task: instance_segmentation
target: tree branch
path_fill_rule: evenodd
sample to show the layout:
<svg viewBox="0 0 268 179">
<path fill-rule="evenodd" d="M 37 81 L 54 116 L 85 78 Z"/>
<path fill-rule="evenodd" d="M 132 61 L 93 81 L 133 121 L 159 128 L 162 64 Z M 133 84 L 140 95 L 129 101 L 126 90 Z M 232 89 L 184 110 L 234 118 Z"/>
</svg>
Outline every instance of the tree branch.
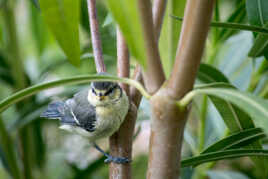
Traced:
<svg viewBox="0 0 268 179">
<path fill-rule="evenodd" d="M 162 66 L 159 52 L 156 39 L 153 32 L 155 32 L 153 24 L 152 16 L 152 12 L 150 0 L 138 0 L 138 5 L 141 17 L 142 27 L 143 27 L 145 44 L 147 59 L 147 67 L 144 71 L 143 74 L 145 85 L 147 89 L 151 94 L 157 91 L 163 83 L 165 80 L 165 78 Z"/>
<path fill-rule="evenodd" d="M 161 28 L 163 21 L 163 19 L 165 12 L 167 1 L 168 0 L 154 0 L 153 7 L 153 18 L 155 33 L 155 37 L 157 40 L 157 42 L 160 36 Z"/>
<path fill-rule="evenodd" d="M 175 98 L 179 99 L 192 89 L 199 66 L 201 59 L 211 19 L 214 1 L 215 0 L 188 0 L 185 11 L 185 15 L 182 27 L 181 37 L 178 46 L 175 64 L 172 72 L 171 77 L 168 81 L 168 87 L 171 88 L 170 94 Z"/>
<path fill-rule="evenodd" d="M 130 88 L 130 94 L 131 100 L 135 105 L 138 109 L 138 107 L 140 104 L 140 103 L 142 96 L 138 89 L 132 86 Z M 137 64 L 133 74 L 132 80 L 133 79 L 141 83 L 142 84 L 144 84 L 143 81 L 141 70 L 141 69 L 140 65 Z"/>
<path fill-rule="evenodd" d="M 130 66 L 129 53 L 127 45 L 122 34 L 119 29 L 119 27 L 117 27 L 117 73 L 118 77 L 129 77 L 130 70 Z M 120 84 L 121 86 L 125 91 L 129 96 L 129 86 L 126 84 Z"/>
<path fill-rule="evenodd" d="M 131 106 L 125 120 L 121 126 L 118 132 L 115 133 L 110 139 L 110 150 L 112 155 L 117 156 L 127 157 L 131 159 L 132 149 L 132 141 L 135 124 L 137 116 L 137 109 L 140 103 L 142 96 L 139 91 L 135 88 L 131 87 L 130 88 L 126 85 L 121 85 L 128 94 L 130 100 Z M 129 55 L 126 43 L 119 29 L 117 29 L 117 58 L 118 56 L 117 72 L 119 77 L 129 77 Z M 110 166 L 110 178 L 113 179 L 113 178 L 130 179 L 131 177 L 131 165 L 129 164 L 122 165 L 111 163 Z M 155 13 L 153 14 L 157 17 L 153 20 L 157 24 L 155 28 L 158 33 L 157 38 L 158 39 L 160 32 L 165 6 L 165 0 L 157 0 L 155 8 Z M 143 82 L 142 74 L 141 71 L 141 67 L 137 64 L 132 78 L 139 82 Z M 157 87 L 159 88 L 162 83 Z M 153 38 L 153 34 L 151 32 L 152 36 Z M 160 56 L 159 59 L 160 62 Z M 161 68 L 161 62 L 160 65 Z"/>
<path fill-rule="evenodd" d="M 135 122 L 137 117 L 137 109 L 135 105 L 131 102 L 131 97 L 129 97 L 130 103 L 130 108 L 128 113 L 123 123 L 118 131 L 110 137 L 110 150 L 112 155 L 115 156 L 127 157 L 127 158 L 131 159 L 132 155 L 132 140 L 135 126 Z M 119 77 L 129 77 L 129 54 L 127 46 L 122 34 L 117 27 L 117 72 Z M 120 164 L 112 163 L 110 165 L 110 179 L 118 178 L 123 179 L 131 179 L 131 163 L 124 164 Z M 121 83 L 121 86 L 129 96 L 129 86 Z"/>
<path fill-rule="evenodd" d="M 93 50 L 95 63 L 96 65 L 96 69 L 98 73 L 102 72 L 106 72 L 106 69 L 103 58 L 103 54 L 101 45 L 101 41 L 99 32 L 97 16 L 96 1 L 97 0 L 87 0 L 88 5 L 88 9 L 90 25 L 91 34 Z"/>
<path fill-rule="evenodd" d="M 147 179 L 161 179 L 166 178 L 175 179 L 179 178 L 180 172 L 180 156 L 183 138 L 183 133 L 188 111 L 187 109 L 181 109 L 181 112 L 177 107 L 175 101 L 183 96 L 192 89 L 200 62 L 208 31 L 213 8 L 214 0 L 188 0 L 187 3 L 185 13 L 185 20 L 183 24 L 180 42 L 178 47 L 175 65 L 171 77 L 168 81 L 168 84 L 162 88 L 151 98 L 152 112 L 151 130 L 149 154 L 149 163 L 147 175 Z"/>
</svg>

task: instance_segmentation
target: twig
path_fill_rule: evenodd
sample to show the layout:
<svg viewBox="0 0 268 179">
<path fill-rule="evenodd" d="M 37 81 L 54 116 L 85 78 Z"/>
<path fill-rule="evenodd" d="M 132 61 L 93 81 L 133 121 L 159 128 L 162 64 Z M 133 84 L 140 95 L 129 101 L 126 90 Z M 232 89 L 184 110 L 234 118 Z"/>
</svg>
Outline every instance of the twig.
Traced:
<svg viewBox="0 0 268 179">
<path fill-rule="evenodd" d="M 168 0 L 154 0 L 153 7 L 153 18 L 155 33 L 155 37 L 157 40 L 157 42 L 160 36 L 161 28 L 163 21 L 163 19 L 165 12 L 167 1 Z"/>
<path fill-rule="evenodd" d="M 129 111 L 123 123 L 118 131 L 110 137 L 110 151 L 113 156 L 117 156 L 126 157 L 131 159 L 132 149 L 132 138 L 134 130 L 135 123 L 137 110 L 134 110 L 133 106 L 131 106 Z M 129 54 L 127 46 L 122 34 L 117 26 L 117 71 L 118 77 L 129 77 L 129 68 L 130 70 L 129 61 Z M 109 167 L 110 172 L 109 173 L 110 179 L 120 178 L 121 179 L 131 179 L 131 164 L 129 163 L 125 164 L 121 164 L 111 163 Z M 119 84 L 124 89 L 129 97 L 129 86 L 125 84 Z M 131 100 L 130 103 L 131 105 Z"/>
<path fill-rule="evenodd" d="M 162 66 L 159 52 L 156 39 L 154 33 L 154 29 L 152 17 L 152 13 L 151 4 L 150 0 L 138 0 L 138 7 L 140 12 L 141 18 L 142 27 L 143 27 L 144 36 L 147 59 L 147 68 L 145 69 L 143 74 L 144 78 L 145 85 L 147 89 L 151 94 L 156 92 L 158 90 L 165 80 L 164 72 Z"/>
<path fill-rule="evenodd" d="M 127 45 L 122 34 L 119 29 L 119 27 L 117 27 L 117 73 L 118 77 L 129 77 L 130 69 L 129 53 Z M 128 95 L 129 93 L 129 86 L 125 84 L 120 84 L 121 86 Z"/>
<path fill-rule="evenodd" d="M 131 100 L 135 105 L 138 109 L 138 107 L 140 104 L 140 103 L 142 96 L 140 92 L 135 88 L 131 86 L 130 89 L 130 94 Z M 140 65 L 137 64 L 134 71 L 132 79 L 133 79 L 141 83 L 142 84 L 144 84 L 143 81 L 141 70 L 141 69 Z"/>
<path fill-rule="evenodd" d="M 88 9 L 90 25 L 91 34 L 93 50 L 96 67 L 96 69 L 98 73 L 102 72 L 106 72 L 106 68 L 104 63 L 100 37 L 98 25 L 97 14 L 96 4 L 96 0 L 87 0 L 88 5 Z"/>
</svg>

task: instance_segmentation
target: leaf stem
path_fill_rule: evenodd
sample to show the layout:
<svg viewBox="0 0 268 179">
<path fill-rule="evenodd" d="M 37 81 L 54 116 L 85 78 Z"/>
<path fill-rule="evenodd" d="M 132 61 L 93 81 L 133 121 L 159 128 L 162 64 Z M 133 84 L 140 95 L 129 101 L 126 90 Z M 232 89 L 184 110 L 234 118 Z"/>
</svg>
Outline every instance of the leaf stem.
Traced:
<svg viewBox="0 0 268 179">
<path fill-rule="evenodd" d="M 206 123 L 207 105 L 208 101 L 207 98 L 209 98 L 205 95 L 204 95 L 202 100 L 202 104 L 200 118 L 199 135 L 199 152 L 200 152 L 204 149 L 205 141 L 205 135 Z"/>
<path fill-rule="evenodd" d="M 86 75 L 82 76 L 78 76 L 69 78 L 65 78 L 63 79 L 40 84 L 29 87 L 17 92 L 10 96 L 0 102 L 0 113 L 1 113 L 9 107 L 9 106 L 18 102 L 41 91 L 59 86 L 70 84 L 78 84 L 90 82 L 95 81 L 110 81 L 117 82 L 126 83 L 132 86 L 135 86 L 145 98 L 150 99 L 151 97 L 148 93 L 140 83 L 134 80 L 126 78 L 122 78 L 111 76 L 91 75 Z"/>
</svg>

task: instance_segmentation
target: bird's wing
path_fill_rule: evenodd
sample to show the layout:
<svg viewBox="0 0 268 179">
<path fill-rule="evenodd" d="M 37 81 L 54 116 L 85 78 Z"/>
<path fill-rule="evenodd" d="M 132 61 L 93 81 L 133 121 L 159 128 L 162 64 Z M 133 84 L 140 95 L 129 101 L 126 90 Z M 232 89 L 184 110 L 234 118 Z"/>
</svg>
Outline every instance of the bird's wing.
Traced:
<svg viewBox="0 0 268 179">
<path fill-rule="evenodd" d="M 73 119 L 77 124 L 79 126 L 90 132 L 92 132 L 95 130 L 96 112 L 95 107 L 88 102 L 88 89 L 86 90 L 84 90 L 74 95 L 74 97 L 66 101 L 66 105 L 69 107 L 71 115 L 73 116 Z"/>
</svg>

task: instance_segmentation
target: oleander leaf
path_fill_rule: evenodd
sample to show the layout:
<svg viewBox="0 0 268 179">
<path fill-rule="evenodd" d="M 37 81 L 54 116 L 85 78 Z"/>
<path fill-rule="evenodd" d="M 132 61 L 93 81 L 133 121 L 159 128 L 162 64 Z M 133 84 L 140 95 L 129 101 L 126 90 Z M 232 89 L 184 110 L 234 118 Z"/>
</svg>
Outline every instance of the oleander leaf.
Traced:
<svg viewBox="0 0 268 179">
<path fill-rule="evenodd" d="M 78 26 L 79 28 L 80 1 L 78 0 L 39 0 L 41 11 L 43 16 L 46 23 L 49 27 L 60 46 L 68 58 L 68 59 L 73 65 L 78 66 L 80 63 L 80 48 L 79 35 Z"/>
</svg>

